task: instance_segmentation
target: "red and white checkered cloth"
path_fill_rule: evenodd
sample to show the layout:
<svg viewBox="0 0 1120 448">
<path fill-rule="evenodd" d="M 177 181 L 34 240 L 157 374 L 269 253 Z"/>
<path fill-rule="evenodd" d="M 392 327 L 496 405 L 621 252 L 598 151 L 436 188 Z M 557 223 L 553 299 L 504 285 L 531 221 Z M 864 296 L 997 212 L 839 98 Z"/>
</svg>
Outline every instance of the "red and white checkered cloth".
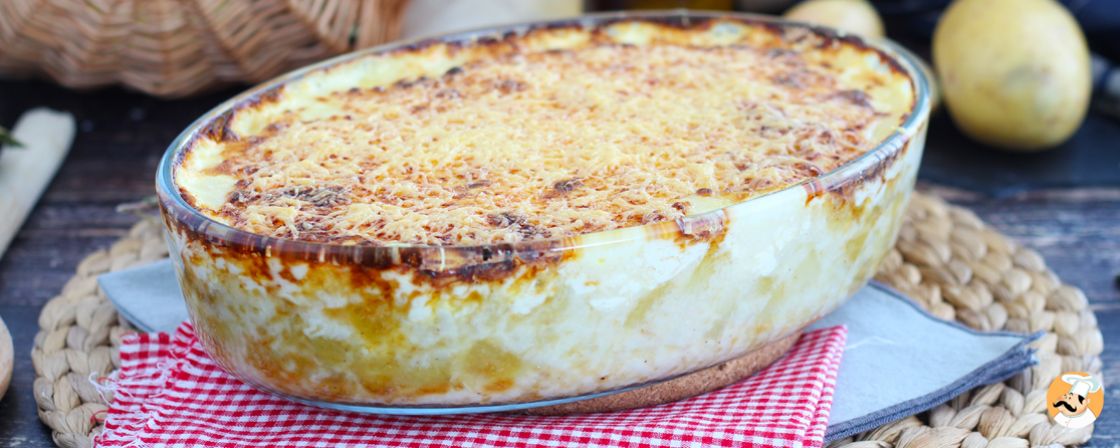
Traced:
<svg viewBox="0 0 1120 448">
<path fill-rule="evenodd" d="M 163 333 L 129 335 L 120 349 L 121 368 L 109 381 L 115 396 L 106 418 L 104 431 L 94 439 L 97 446 L 244 447 L 315 447 L 338 446 L 437 447 L 680 446 L 706 446 L 821 447 L 826 429 L 835 382 L 846 335 L 845 327 L 836 327 L 805 333 L 786 357 L 741 383 L 683 401 L 643 409 L 588 415 L 545 417 L 494 414 L 424 417 L 379 416 L 331 411 L 294 403 L 251 388 L 219 368 L 201 347 L 190 326 L 184 323 L 174 335 Z"/>
</svg>

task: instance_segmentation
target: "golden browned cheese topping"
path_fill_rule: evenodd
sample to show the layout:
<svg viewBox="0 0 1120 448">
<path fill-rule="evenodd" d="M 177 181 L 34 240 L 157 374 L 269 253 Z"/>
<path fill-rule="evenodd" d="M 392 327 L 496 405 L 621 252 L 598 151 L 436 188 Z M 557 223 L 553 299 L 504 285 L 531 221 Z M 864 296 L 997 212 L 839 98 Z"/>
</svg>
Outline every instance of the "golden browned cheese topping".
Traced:
<svg viewBox="0 0 1120 448">
<path fill-rule="evenodd" d="M 896 128 L 902 116 L 889 101 L 878 101 L 864 86 L 882 85 L 891 72 L 875 76 L 870 69 L 838 64 L 792 51 L 744 45 L 702 46 L 667 44 L 642 46 L 603 43 L 576 48 L 502 55 L 465 63 L 439 75 L 411 79 L 380 87 L 341 89 L 273 114 L 258 134 L 223 143 L 213 152 L 222 160 L 191 176 L 214 176 L 232 181 L 221 204 L 195 205 L 227 224 L 255 233 L 299 240 L 370 244 L 476 244 L 568 236 L 673 219 L 727 205 L 821 175 L 866 152 L 880 139 L 883 121 Z"/>
</svg>

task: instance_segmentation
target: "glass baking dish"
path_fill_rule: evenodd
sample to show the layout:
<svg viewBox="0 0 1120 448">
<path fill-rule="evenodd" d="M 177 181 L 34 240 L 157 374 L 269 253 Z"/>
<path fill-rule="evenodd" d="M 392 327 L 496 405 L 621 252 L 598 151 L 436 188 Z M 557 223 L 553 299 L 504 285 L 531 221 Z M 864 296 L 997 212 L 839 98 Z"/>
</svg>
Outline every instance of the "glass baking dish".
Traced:
<svg viewBox="0 0 1120 448">
<path fill-rule="evenodd" d="M 300 401 L 331 408 L 383 413 L 422 414 L 500 411 L 548 406 L 612 394 L 716 365 L 787 337 L 838 306 L 871 277 L 897 235 L 921 158 L 929 111 L 928 82 L 910 54 L 887 41 L 867 42 L 826 29 L 753 15 L 677 11 L 594 15 L 563 21 L 506 26 L 451 35 L 421 42 L 394 44 L 338 57 L 272 80 L 235 97 L 199 118 L 170 145 L 158 168 L 157 189 L 170 250 L 194 326 L 208 352 L 228 371 L 257 387 Z M 309 95 L 354 87 L 336 74 L 357 68 L 363 71 L 403 54 L 437 46 L 464 47 L 564 29 L 594 32 L 629 23 L 650 23 L 666 29 L 713 33 L 767 33 L 787 39 L 810 37 L 830 45 L 851 46 L 881 59 L 885 67 L 906 77 L 913 88 L 913 103 L 903 123 L 867 153 L 817 178 L 725 207 L 680 219 L 563 238 L 475 246 L 337 245 L 274 238 L 245 232 L 211 219 L 186 202 L 174 179 L 175 165 L 196 138 L 222 130 L 240 108 L 266 102 L 277 95 Z"/>
</svg>

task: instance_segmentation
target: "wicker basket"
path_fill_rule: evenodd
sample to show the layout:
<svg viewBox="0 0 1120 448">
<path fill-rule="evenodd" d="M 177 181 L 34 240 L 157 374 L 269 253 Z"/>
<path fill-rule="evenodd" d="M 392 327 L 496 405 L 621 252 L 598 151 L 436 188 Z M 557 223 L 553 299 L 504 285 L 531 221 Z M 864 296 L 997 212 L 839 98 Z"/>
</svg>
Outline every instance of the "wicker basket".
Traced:
<svg viewBox="0 0 1120 448">
<path fill-rule="evenodd" d="M 399 30 L 402 13 L 408 0 L 4 0 L 0 2 L 0 74 L 20 76 L 44 74 L 71 88 L 87 88 L 119 83 L 156 96 L 175 97 L 188 95 L 214 86 L 236 82 L 260 82 L 291 69 L 336 54 L 393 40 Z"/>
</svg>

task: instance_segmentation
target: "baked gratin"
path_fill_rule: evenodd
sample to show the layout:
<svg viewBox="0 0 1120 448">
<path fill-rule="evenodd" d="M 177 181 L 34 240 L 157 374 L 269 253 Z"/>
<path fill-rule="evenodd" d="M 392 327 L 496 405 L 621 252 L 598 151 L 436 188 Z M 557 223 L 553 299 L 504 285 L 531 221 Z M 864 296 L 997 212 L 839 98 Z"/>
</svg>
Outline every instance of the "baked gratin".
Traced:
<svg viewBox="0 0 1120 448">
<path fill-rule="evenodd" d="M 463 48 L 436 45 L 410 52 L 391 75 L 370 75 L 363 66 L 336 69 L 331 81 L 352 80 L 353 87 L 298 96 L 278 91 L 276 101 L 236 111 L 227 131 L 197 140 L 177 168 L 176 180 L 186 199 L 213 219 L 253 233 L 296 240 L 348 244 L 392 244 L 463 245 L 563 237 L 675 219 L 716 209 L 822 175 L 871 149 L 905 120 L 914 99 L 911 84 L 887 61 L 862 48 L 840 44 L 786 46 L 779 42 L 753 41 L 732 25 L 714 26 L 705 34 L 676 31 L 655 36 L 658 26 L 634 22 L 599 33 L 559 30 Z"/>
<path fill-rule="evenodd" d="M 678 15 L 600 18 L 466 34 L 343 57 L 257 88 L 205 116 L 173 145 L 161 168 L 160 193 L 182 284 L 194 322 L 212 354 L 231 371 L 270 390 L 315 402 L 386 406 L 521 403 L 582 395 L 665 378 L 727 360 L 790 334 L 832 308 L 867 280 L 895 237 L 918 163 L 927 112 L 920 75 L 894 51 L 818 29 L 755 18 Z"/>
</svg>

